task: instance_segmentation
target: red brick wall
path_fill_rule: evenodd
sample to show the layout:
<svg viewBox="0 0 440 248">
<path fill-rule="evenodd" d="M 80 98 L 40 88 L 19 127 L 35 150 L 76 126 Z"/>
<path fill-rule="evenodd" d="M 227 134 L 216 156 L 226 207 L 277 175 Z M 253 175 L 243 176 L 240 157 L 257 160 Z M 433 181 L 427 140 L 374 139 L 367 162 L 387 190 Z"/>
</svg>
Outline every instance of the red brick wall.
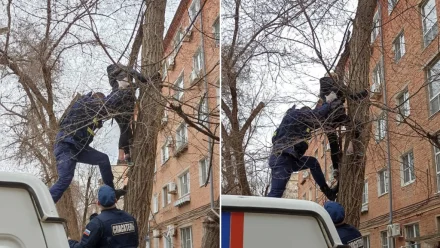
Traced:
<svg viewBox="0 0 440 248">
<path fill-rule="evenodd" d="M 177 157 L 173 156 L 174 148 L 169 147 L 170 159 L 162 165 L 161 160 L 161 148 L 165 141 L 167 136 L 172 136 L 175 141 L 177 127 L 184 121 L 174 113 L 168 112 L 168 122 L 159 135 L 158 140 L 157 163 L 153 194 L 159 194 L 159 211 L 151 222 L 151 229 L 155 229 L 159 226 L 162 233 L 166 231 L 166 225 L 175 224 L 177 235 L 173 237 L 174 247 L 180 247 L 180 227 L 188 225 L 192 225 L 192 247 L 201 247 L 203 232 L 202 223 L 209 208 L 202 211 L 196 209 L 210 204 L 210 184 L 206 187 L 200 186 L 199 179 L 199 160 L 208 155 L 208 140 L 207 136 L 188 126 L 188 149 L 184 151 Z M 217 91 L 219 76 L 219 47 L 214 43 L 212 26 L 219 15 L 219 0 L 207 1 L 201 16 L 199 15 L 192 30 L 191 40 L 183 42 L 176 56 L 174 69 L 169 70 L 165 82 L 166 86 L 163 90 L 163 94 L 172 97 L 174 93 L 172 87 L 183 71 L 184 79 L 183 110 L 192 117 L 198 118 L 193 108 L 198 105 L 205 90 L 205 84 L 203 80 L 191 86 L 189 79 L 193 66 L 193 57 L 197 50 L 202 47 L 202 37 L 204 44 L 204 60 L 207 74 L 206 79 L 208 87 L 208 109 L 214 115 L 209 118 L 211 122 L 219 122 L 218 114 Z M 179 194 L 172 195 L 171 204 L 163 208 L 162 203 L 162 187 L 169 182 L 175 182 L 179 188 L 179 175 L 188 168 L 190 173 L 190 202 L 179 207 L 174 206 L 174 202 L 179 199 Z M 173 41 L 175 34 L 179 28 L 187 27 L 189 23 L 188 9 L 193 1 L 184 0 L 180 2 L 177 12 L 166 35 L 164 42 L 165 55 L 170 54 L 173 49 Z M 214 188 L 214 200 L 218 200 L 220 194 L 219 185 L 219 147 L 215 144 L 213 158 Z M 161 237 L 159 246 L 163 247 L 165 238 Z M 203 30 L 206 35 L 201 34 L 201 19 L 203 23 Z M 210 129 L 214 131 L 215 126 L 210 124 Z M 152 247 L 156 248 L 152 239 L 151 243 Z M 202 0 L 199 6 L 204 6 Z"/>
</svg>

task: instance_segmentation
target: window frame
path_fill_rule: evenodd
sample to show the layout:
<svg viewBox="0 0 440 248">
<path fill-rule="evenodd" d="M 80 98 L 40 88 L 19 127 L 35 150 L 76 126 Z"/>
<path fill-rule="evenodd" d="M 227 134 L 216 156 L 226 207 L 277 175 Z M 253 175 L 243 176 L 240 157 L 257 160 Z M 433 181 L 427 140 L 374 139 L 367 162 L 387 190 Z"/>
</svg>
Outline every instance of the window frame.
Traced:
<svg viewBox="0 0 440 248">
<path fill-rule="evenodd" d="M 412 223 L 405 225 L 404 224 L 405 239 L 409 238 L 413 238 L 420 237 L 420 227 L 418 222 L 414 223 Z M 421 248 L 421 243 L 419 242 L 409 242 L 405 241 L 405 246 L 413 248 Z M 408 232 L 409 227 L 410 229 L 411 227 L 414 235 L 413 237 L 409 237 Z M 417 230 L 416 228 L 417 226 Z"/>
<path fill-rule="evenodd" d="M 181 248 L 187 248 L 193 248 L 193 237 L 192 226 L 185 226 L 180 228 L 181 244 Z M 185 229 L 189 230 L 189 239 L 187 239 L 185 241 L 184 238 L 185 238 L 183 233 Z M 187 244 L 188 240 L 190 241 L 190 245 L 191 246 L 187 247 Z"/>
<path fill-rule="evenodd" d="M 431 44 L 434 39 L 438 36 L 438 18 L 436 8 L 436 2 L 435 0 L 425 0 L 420 6 L 422 22 L 422 36 L 424 47 L 426 47 L 430 44 Z M 428 20 L 428 16 L 434 11 L 435 20 L 432 25 L 428 29 L 426 20 Z M 426 16 L 425 11 L 426 13 L 425 7 L 432 1 L 433 1 L 434 5 L 432 9 L 431 9 Z M 427 34 L 431 33 L 432 32 L 435 34 L 432 34 L 432 38 L 426 39 Z"/>
<path fill-rule="evenodd" d="M 207 178 L 208 180 L 209 177 L 209 181 L 208 182 L 209 184 L 211 181 L 211 177 L 210 179 L 209 176 L 209 157 L 207 156 L 199 160 L 199 186 L 203 186 Z M 203 167 L 205 167 L 205 173 L 203 173 Z"/>
<path fill-rule="evenodd" d="M 182 100 L 184 96 L 184 80 L 183 71 L 175 81 L 173 85 L 174 85 L 174 99 L 179 100 L 177 101 L 182 101 Z"/>
<path fill-rule="evenodd" d="M 380 22 L 380 14 L 378 9 L 377 9 L 373 17 L 373 29 L 371 33 L 371 43 L 374 43 L 377 38 L 379 35 L 381 31 Z"/>
<path fill-rule="evenodd" d="M 189 169 L 187 169 L 178 176 L 179 182 L 179 197 L 181 198 L 185 196 L 190 194 L 191 193 L 190 184 L 190 174 Z M 185 193 L 183 193 L 183 189 L 182 178 L 187 175 L 186 180 L 187 188 L 187 192 Z"/>
<path fill-rule="evenodd" d="M 378 181 L 377 179 L 378 185 L 378 197 L 388 194 L 389 190 L 389 186 L 388 169 L 386 168 L 379 171 L 378 171 L 377 175 Z M 383 174 L 383 183 L 384 189 L 382 193 L 381 177 L 382 178 L 381 174 Z"/>
<path fill-rule="evenodd" d="M 362 196 L 362 206 L 364 206 L 368 205 L 369 201 L 369 195 L 368 197 L 369 192 L 368 187 L 368 180 L 364 180 L 364 184 Z"/>
<path fill-rule="evenodd" d="M 172 200 L 171 195 L 168 191 L 168 186 L 166 183 L 166 185 L 162 187 L 162 208 L 164 208 L 172 203 Z"/>
<path fill-rule="evenodd" d="M 415 163 L 414 154 L 412 150 L 411 150 L 407 152 L 400 157 L 401 161 L 401 186 L 403 187 L 413 183 L 416 179 L 415 172 Z M 405 174 L 407 170 L 410 172 L 409 175 L 409 180 L 405 182 Z M 408 163 L 409 165 L 408 168 L 403 167 L 405 166 L 404 159 L 408 159 Z M 409 158 L 411 157 L 412 159 L 411 164 L 409 164 Z"/>
<path fill-rule="evenodd" d="M 401 31 L 396 37 L 393 41 L 392 46 L 393 44 L 394 54 L 394 60 L 396 63 L 399 62 L 406 53 L 404 31 Z"/>
<path fill-rule="evenodd" d="M 176 150 L 180 150 L 181 148 L 186 146 L 188 143 L 188 128 L 186 123 L 184 122 L 182 122 L 176 129 Z M 180 135 L 182 131 L 184 135 Z M 183 136 L 183 140 L 182 138 Z"/>
</svg>

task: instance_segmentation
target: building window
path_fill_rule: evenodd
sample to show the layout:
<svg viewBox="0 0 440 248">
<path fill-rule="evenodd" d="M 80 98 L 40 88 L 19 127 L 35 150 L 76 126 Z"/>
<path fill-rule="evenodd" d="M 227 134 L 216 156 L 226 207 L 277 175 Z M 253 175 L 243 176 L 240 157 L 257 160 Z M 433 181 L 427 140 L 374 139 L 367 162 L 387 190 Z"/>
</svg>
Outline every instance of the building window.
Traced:
<svg viewBox="0 0 440 248">
<path fill-rule="evenodd" d="M 409 116 L 410 112 L 409 94 L 407 90 L 406 89 L 398 98 L 398 109 L 399 111 L 398 116 L 398 120 L 400 121 Z"/>
<path fill-rule="evenodd" d="M 412 151 L 406 154 L 401 157 L 402 161 L 402 171 L 403 175 L 402 179 L 403 181 L 403 185 L 406 185 L 413 182 L 415 180 L 414 167 L 414 160 L 413 153 Z"/>
<path fill-rule="evenodd" d="M 363 207 L 364 205 L 368 205 L 368 180 L 365 180 L 364 185 L 363 191 L 362 202 Z"/>
<path fill-rule="evenodd" d="M 168 67 L 166 61 L 165 61 L 162 66 L 162 80 L 164 80 L 167 76 Z"/>
<path fill-rule="evenodd" d="M 437 192 L 440 192 L 440 149 L 434 146 L 435 159 L 436 167 L 437 186 Z"/>
<path fill-rule="evenodd" d="M 388 248 L 389 246 L 387 231 L 383 231 L 380 233 L 381 239 L 381 247 L 384 248 Z"/>
<path fill-rule="evenodd" d="M 181 235 L 181 247 L 184 248 L 192 248 L 192 232 L 191 227 L 185 227 L 187 228 L 182 228 L 180 229 Z"/>
<path fill-rule="evenodd" d="M 405 45 L 404 34 L 402 31 L 396 38 L 393 43 L 394 55 L 395 55 L 394 58 L 396 62 L 398 61 L 404 56 L 405 52 Z"/>
<path fill-rule="evenodd" d="M 174 98 L 180 101 L 182 101 L 183 96 L 184 92 L 184 79 L 182 74 L 176 81 L 174 84 Z"/>
<path fill-rule="evenodd" d="M 424 43 L 425 47 L 437 36 L 438 32 L 437 16 L 435 7 L 435 0 L 430 0 L 426 1 L 422 6 L 422 17 L 423 31 L 423 35 Z"/>
<path fill-rule="evenodd" d="M 363 236 L 362 238 L 363 242 L 363 248 L 370 248 L 370 238 L 368 234 L 367 236 Z"/>
<path fill-rule="evenodd" d="M 307 200 L 307 194 L 305 192 L 302 197 L 303 200 Z"/>
<path fill-rule="evenodd" d="M 215 21 L 213 25 L 213 32 L 216 46 L 219 46 L 220 42 L 220 21 L 219 16 Z"/>
<path fill-rule="evenodd" d="M 398 1 L 399 0 L 388 0 L 388 14 L 390 14 L 396 5 Z"/>
<path fill-rule="evenodd" d="M 200 0 L 193 0 L 193 1 L 189 9 L 188 10 L 191 24 L 192 22 L 193 24 L 193 20 L 197 17 L 197 15 L 200 9 Z"/>
<path fill-rule="evenodd" d="M 156 248 L 159 248 L 159 238 L 153 238 L 154 240 L 154 246 L 152 247 Z"/>
<path fill-rule="evenodd" d="M 209 173 L 208 175 L 209 169 L 209 159 L 207 156 L 199 161 L 199 182 L 200 186 L 204 185 L 208 178 L 209 178 Z"/>
<path fill-rule="evenodd" d="M 208 124 L 209 110 L 208 112 L 207 100 L 204 96 L 201 100 L 201 102 L 198 106 L 197 111 L 198 120 L 197 120 L 199 124 L 206 125 Z"/>
<path fill-rule="evenodd" d="M 371 87 L 371 91 L 374 92 L 380 92 L 382 84 L 382 64 L 380 61 L 376 66 L 373 71 L 373 83 Z"/>
<path fill-rule="evenodd" d="M 180 188 L 180 197 L 184 196 L 190 193 L 190 176 L 189 171 L 184 172 L 179 178 Z"/>
<path fill-rule="evenodd" d="M 183 124 L 180 124 L 176 131 L 176 149 L 178 150 L 186 145 L 188 141 L 187 134 L 187 127 L 186 123 L 181 123 Z"/>
<path fill-rule="evenodd" d="M 316 158 L 318 158 L 318 149 L 319 148 L 315 149 L 314 156 Z"/>
<path fill-rule="evenodd" d="M 373 29 L 371 35 L 371 43 L 373 43 L 377 37 L 380 32 L 380 18 L 379 13 L 377 10 L 373 18 Z"/>
<path fill-rule="evenodd" d="M 203 63 L 202 55 L 202 50 L 200 49 L 199 48 L 193 57 L 193 70 L 195 73 L 199 73 L 202 69 Z"/>
<path fill-rule="evenodd" d="M 163 208 L 167 206 L 167 205 L 171 203 L 171 195 L 172 194 L 168 193 L 168 187 L 166 186 L 165 185 L 162 189 L 162 202 Z"/>
<path fill-rule="evenodd" d="M 153 199 L 153 213 L 157 213 L 159 208 L 158 195 L 156 194 L 154 194 Z"/>
<path fill-rule="evenodd" d="M 378 118 L 375 123 L 376 127 L 375 132 L 375 138 L 376 142 L 379 142 L 385 138 L 386 134 L 386 120 L 385 115 L 383 112 Z"/>
<path fill-rule="evenodd" d="M 405 226 L 405 239 L 415 238 L 420 236 L 419 229 L 419 224 L 412 224 L 414 225 L 409 225 Z M 421 247 L 420 243 L 413 241 L 409 241 L 411 242 L 406 242 L 406 247 L 411 248 L 421 248 Z"/>
<path fill-rule="evenodd" d="M 169 157 L 169 143 L 168 139 L 167 139 L 164 144 L 161 148 L 161 159 L 162 165 L 166 163 L 168 161 Z"/>
<path fill-rule="evenodd" d="M 388 193 L 388 173 L 387 169 L 385 169 L 378 172 L 378 195 L 380 196 L 385 194 Z"/>
<path fill-rule="evenodd" d="M 180 29 L 181 28 L 179 28 L 174 37 L 173 42 L 174 53 L 173 51 L 174 56 L 176 53 L 177 55 L 177 53 L 180 48 L 182 44 L 182 42 L 184 35 Z"/>
<path fill-rule="evenodd" d="M 428 71 L 429 96 L 430 98 L 430 114 L 432 115 L 439 111 L 440 109 L 440 76 L 439 78 L 440 72 L 440 61 L 437 61 L 435 65 L 431 67 Z"/>
</svg>

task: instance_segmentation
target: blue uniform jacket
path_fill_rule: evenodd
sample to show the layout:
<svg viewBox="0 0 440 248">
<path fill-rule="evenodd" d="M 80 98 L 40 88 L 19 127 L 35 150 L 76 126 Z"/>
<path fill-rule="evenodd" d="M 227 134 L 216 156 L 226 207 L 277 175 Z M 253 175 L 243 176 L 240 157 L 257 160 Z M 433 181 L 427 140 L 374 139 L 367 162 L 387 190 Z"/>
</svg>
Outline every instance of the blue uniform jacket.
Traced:
<svg viewBox="0 0 440 248">
<path fill-rule="evenodd" d="M 75 146 L 84 147 L 88 145 L 93 141 L 94 131 L 102 126 L 102 120 L 107 114 L 107 113 L 101 99 L 94 98 L 91 91 L 87 95 L 83 96 L 74 103 L 64 118 L 60 123 L 60 130 L 57 135 L 56 141 L 59 142 L 61 141 L 74 144 Z"/>
<path fill-rule="evenodd" d="M 135 218 L 124 211 L 116 208 L 104 210 L 97 216 L 90 221 L 86 227 L 85 231 L 84 231 L 80 242 L 69 240 L 69 244 L 70 248 L 134 248 L 138 247 L 138 227 Z"/>
<path fill-rule="evenodd" d="M 349 242 L 361 237 L 362 237 L 361 233 L 354 227 L 348 224 L 344 224 L 346 223 L 336 226 L 337 231 L 340 238 L 343 244 L 348 244 Z"/>
<path fill-rule="evenodd" d="M 324 103 L 321 107 L 314 109 L 305 109 L 303 110 L 293 107 L 288 110 L 281 123 L 275 132 L 272 139 L 273 147 L 272 154 L 287 154 L 298 158 L 302 157 L 308 148 L 307 140 L 311 137 L 310 131 L 320 127 L 322 122 L 326 119 L 331 109 L 330 104 Z"/>
</svg>

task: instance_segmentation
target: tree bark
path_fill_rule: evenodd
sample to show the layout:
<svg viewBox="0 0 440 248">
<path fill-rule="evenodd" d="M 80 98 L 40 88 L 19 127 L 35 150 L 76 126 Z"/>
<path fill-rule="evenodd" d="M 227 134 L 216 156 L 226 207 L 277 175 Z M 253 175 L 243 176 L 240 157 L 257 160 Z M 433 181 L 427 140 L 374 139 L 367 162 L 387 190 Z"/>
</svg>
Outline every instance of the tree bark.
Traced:
<svg viewBox="0 0 440 248">
<path fill-rule="evenodd" d="M 370 137 L 371 124 L 365 124 L 369 122 L 369 105 L 365 101 L 361 102 L 356 102 L 347 98 L 348 114 L 353 121 L 352 126 L 347 128 L 350 132 L 345 139 L 345 147 L 346 149 L 350 140 L 353 142 L 354 154 L 349 156 L 344 154 L 340 170 L 340 177 L 339 181 L 340 189 L 338 196 L 338 200 L 344 206 L 346 213 L 346 222 L 358 227 L 360 223 L 360 217 L 362 201 L 362 196 L 364 184 L 366 156 L 365 156 Z M 350 41 L 350 70 L 351 74 L 349 79 L 348 88 L 351 92 L 358 92 L 369 87 L 370 49 L 370 38 L 372 27 L 372 22 L 377 3 L 377 0 L 359 0 L 353 30 L 353 35 Z M 355 136 L 355 128 L 360 134 Z"/>
<path fill-rule="evenodd" d="M 139 247 L 143 248 L 146 247 L 145 237 L 148 235 L 148 223 L 151 203 L 153 184 L 155 157 L 156 159 L 157 139 L 161 124 L 160 121 L 163 113 L 164 99 L 161 94 L 160 81 L 155 81 L 151 85 L 141 86 L 140 95 L 139 109 L 134 131 L 133 156 L 135 165 L 128 171 L 128 192 L 125 197 L 124 208 L 137 219 L 139 230 Z M 160 62 L 163 57 L 163 40 L 164 24 L 166 1 L 148 1 L 145 14 L 144 35 L 142 50 L 142 72 L 146 75 L 151 77 L 156 72 L 160 70 Z"/>
</svg>

